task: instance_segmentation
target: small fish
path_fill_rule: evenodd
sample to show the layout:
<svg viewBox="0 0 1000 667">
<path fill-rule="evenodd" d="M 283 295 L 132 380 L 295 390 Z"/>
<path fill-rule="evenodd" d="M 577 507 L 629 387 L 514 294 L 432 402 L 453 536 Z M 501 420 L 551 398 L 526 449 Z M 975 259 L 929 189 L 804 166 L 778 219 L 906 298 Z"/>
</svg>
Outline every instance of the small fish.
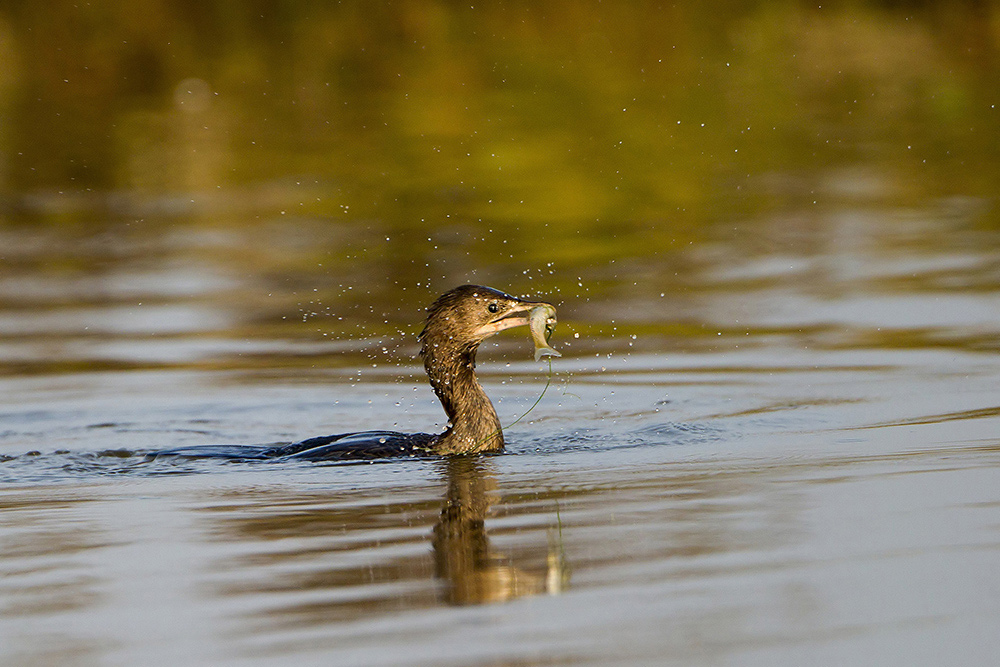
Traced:
<svg viewBox="0 0 1000 667">
<path fill-rule="evenodd" d="M 529 327 L 535 347 L 535 360 L 537 361 L 546 356 L 562 356 L 559 352 L 549 346 L 548 341 L 556 323 L 555 310 L 552 306 L 542 305 L 532 309 L 529 319 Z"/>
</svg>

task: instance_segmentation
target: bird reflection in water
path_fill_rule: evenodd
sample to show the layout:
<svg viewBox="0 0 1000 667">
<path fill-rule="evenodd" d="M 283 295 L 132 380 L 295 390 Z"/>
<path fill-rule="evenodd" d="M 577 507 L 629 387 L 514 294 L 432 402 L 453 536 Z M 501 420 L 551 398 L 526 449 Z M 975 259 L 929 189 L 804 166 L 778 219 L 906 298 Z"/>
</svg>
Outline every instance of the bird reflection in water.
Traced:
<svg viewBox="0 0 1000 667">
<path fill-rule="evenodd" d="M 524 571 L 512 564 L 504 557 L 491 551 L 485 521 L 496 484 L 488 469 L 488 461 L 478 457 L 462 456 L 446 461 L 448 487 L 444 505 L 433 531 L 433 546 L 436 577 L 445 584 L 444 599 L 451 604 L 469 604 L 499 602 L 524 596 L 542 593 L 558 594 L 568 584 L 569 570 L 561 547 L 561 525 L 554 536 L 550 535 L 550 545 L 547 560 L 547 571 L 543 574 Z"/>
<path fill-rule="evenodd" d="M 243 599 L 243 613 L 257 620 L 252 633 L 256 638 L 264 626 L 279 634 L 288 627 L 324 629 L 334 637 L 348 631 L 343 624 L 442 605 L 470 605 L 501 602 L 524 596 L 561 593 L 568 585 L 569 571 L 562 550 L 558 518 L 551 517 L 555 504 L 500 502 L 495 456 L 461 455 L 430 462 L 438 475 L 445 497 L 428 496 L 424 485 L 387 488 L 376 486 L 339 493 L 299 487 L 263 489 L 255 487 L 214 500 L 206 509 L 214 521 L 206 533 L 211 541 L 222 543 L 227 554 L 214 575 L 219 595 Z M 507 507 L 516 510 L 524 528 L 505 540 L 505 554 L 492 550 L 486 518 Z M 545 524 L 537 521 L 539 512 L 546 514 Z"/>
</svg>

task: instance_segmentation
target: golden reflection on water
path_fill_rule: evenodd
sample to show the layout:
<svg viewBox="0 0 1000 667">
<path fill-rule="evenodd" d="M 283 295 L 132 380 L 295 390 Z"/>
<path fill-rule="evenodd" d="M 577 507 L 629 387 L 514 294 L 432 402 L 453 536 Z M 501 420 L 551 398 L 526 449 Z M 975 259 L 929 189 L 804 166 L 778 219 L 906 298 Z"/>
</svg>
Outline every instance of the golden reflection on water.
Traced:
<svg viewBox="0 0 1000 667">
<path fill-rule="evenodd" d="M 817 302 L 862 293 L 942 293 L 995 286 L 994 238 L 1000 219 L 991 199 L 1000 188 L 1000 126 L 994 95 L 1000 45 L 993 1 L 976 11 L 910 3 L 852 3 L 830 7 L 793 3 L 622 3 L 599 9 L 566 2 L 537 7 L 514 2 L 481 7 L 406 2 L 352 7 L 307 2 L 240 10 L 224 2 L 204 2 L 198 9 L 152 0 L 130 4 L 60 0 L 41 9 L 16 3 L 0 6 L 0 223 L 5 275 L 0 284 L 0 328 L 16 339 L 0 360 L 18 374 L 156 367 L 172 355 L 131 351 L 149 340 L 208 367 L 257 366 L 273 350 L 198 353 L 209 338 L 380 340 L 362 355 L 396 363 L 395 346 L 418 330 L 422 308 L 443 289 L 468 280 L 558 300 L 564 332 L 581 334 L 580 348 L 614 335 L 622 321 L 652 345 L 708 345 L 714 335 L 795 335 L 827 345 L 916 346 L 938 344 L 994 349 L 987 336 L 917 325 L 890 333 L 869 322 L 846 333 L 838 319 L 753 321 L 759 304 L 739 316 L 733 303 L 705 304 L 720 293 L 777 293 L 792 286 Z M 967 263 L 893 267 L 893 260 L 941 254 Z M 334 359 L 292 352 L 280 360 L 284 366 L 326 365 Z"/>
<path fill-rule="evenodd" d="M 630 252 L 644 241 L 661 247 L 705 239 L 704 224 L 726 214 L 772 208 L 781 201 L 872 194 L 906 198 L 995 192 L 997 181 L 997 125 L 991 99 L 999 37 L 988 17 L 996 3 L 986 3 L 982 11 L 951 11 L 932 5 L 861 3 L 830 7 L 780 1 L 706 8 L 696 3 L 623 3 L 600 10 L 575 4 L 466 6 L 419 3 L 367 3 L 363 8 L 300 2 L 240 11 L 223 2 L 206 2 L 196 10 L 155 0 L 141 0 L 126 9 L 110 2 L 75 3 L 62 0 L 40 10 L 17 4 L 0 7 L 0 85 L 5 167 L 0 186 L 13 196 L 6 215 L 94 225 L 93 217 L 180 217 L 213 226 L 222 217 L 244 224 L 256 214 L 326 219 L 331 226 L 363 220 L 384 221 L 401 237 L 437 227 L 443 240 L 481 222 L 544 224 L 564 242 L 546 249 L 549 260 Z M 510 250 L 538 260 L 529 230 L 505 230 Z M 876 177 L 829 180 L 829 168 L 847 167 Z M 472 249 L 485 262 L 489 247 Z"/>
</svg>

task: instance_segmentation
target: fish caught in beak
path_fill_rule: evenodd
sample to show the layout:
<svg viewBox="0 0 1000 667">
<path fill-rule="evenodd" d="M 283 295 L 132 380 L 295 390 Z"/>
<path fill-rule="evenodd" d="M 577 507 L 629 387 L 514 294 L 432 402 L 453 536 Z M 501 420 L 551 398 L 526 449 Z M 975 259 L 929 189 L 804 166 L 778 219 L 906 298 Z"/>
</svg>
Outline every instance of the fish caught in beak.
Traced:
<svg viewBox="0 0 1000 667">
<path fill-rule="evenodd" d="M 497 318 L 477 328 L 476 333 L 479 337 L 485 338 L 504 330 L 520 326 L 529 326 L 535 347 L 535 357 L 536 361 L 545 356 L 561 356 L 559 352 L 549 346 L 548 340 L 557 322 L 555 306 L 544 302 L 527 302 L 519 301 Z"/>
</svg>

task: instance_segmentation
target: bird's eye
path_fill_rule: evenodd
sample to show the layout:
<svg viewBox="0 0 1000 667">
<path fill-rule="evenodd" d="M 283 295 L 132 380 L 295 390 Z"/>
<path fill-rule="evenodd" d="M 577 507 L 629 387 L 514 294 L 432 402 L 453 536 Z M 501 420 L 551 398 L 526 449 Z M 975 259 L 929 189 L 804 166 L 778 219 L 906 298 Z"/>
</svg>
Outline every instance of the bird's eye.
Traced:
<svg viewBox="0 0 1000 667">
<path fill-rule="evenodd" d="M 496 302 L 492 302 L 487 306 L 487 310 L 491 313 L 495 314 L 495 313 L 499 312 L 500 308 L 498 304 Z"/>
</svg>

